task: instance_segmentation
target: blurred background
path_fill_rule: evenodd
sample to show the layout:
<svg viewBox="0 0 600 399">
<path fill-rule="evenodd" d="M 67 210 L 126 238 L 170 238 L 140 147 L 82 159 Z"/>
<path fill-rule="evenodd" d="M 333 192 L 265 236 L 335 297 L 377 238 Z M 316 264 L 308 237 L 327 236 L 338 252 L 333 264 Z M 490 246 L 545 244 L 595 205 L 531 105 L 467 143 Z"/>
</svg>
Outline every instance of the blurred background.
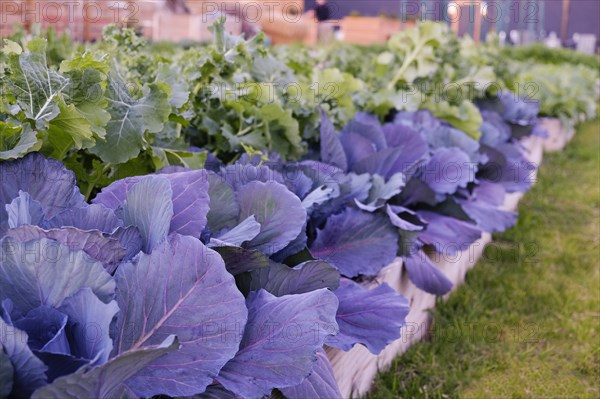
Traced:
<svg viewBox="0 0 600 399">
<path fill-rule="evenodd" d="M 471 0 L 308 0 L 304 1 L 266 0 L 222 0 L 218 1 L 192 0 L 90 0 L 66 1 L 2 0 L 0 4 L 0 36 L 6 36 L 18 30 L 53 29 L 58 33 L 68 31 L 75 41 L 94 41 L 100 38 L 104 26 L 114 23 L 135 28 L 139 33 L 155 41 L 210 41 L 209 27 L 216 18 L 226 13 L 229 32 L 250 36 L 262 30 L 273 44 L 300 42 L 311 45 L 321 41 L 338 40 L 358 44 L 384 43 L 394 32 L 413 26 L 418 20 L 437 20 L 446 22 L 460 35 L 470 35 L 476 41 L 484 40 L 490 32 L 496 33 L 501 41 L 514 45 L 529 44 L 538 40 L 550 47 L 571 47 L 587 53 L 597 53 L 600 33 L 600 0 L 497 0 L 493 1 Z"/>
</svg>

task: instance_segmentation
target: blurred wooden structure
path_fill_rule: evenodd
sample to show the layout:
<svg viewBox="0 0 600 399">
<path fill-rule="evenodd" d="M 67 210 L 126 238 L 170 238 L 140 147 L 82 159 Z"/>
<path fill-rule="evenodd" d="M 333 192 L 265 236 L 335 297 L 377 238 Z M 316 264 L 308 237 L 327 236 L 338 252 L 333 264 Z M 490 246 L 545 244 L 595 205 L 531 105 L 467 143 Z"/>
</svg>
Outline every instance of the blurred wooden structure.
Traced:
<svg viewBox="0 0 600 399">
<path fill-rule="evenodd" d="M 21 27 L 28 31 L 33 25 L 37 25 L 44 29 L 51 28 L 60 33 L 68 30 L 74 40 L 91 41 L 99 39 L 105 26 L 109 24 L 115 24 L 139 27 L 145 34 L 152 25 L 153 14 L 163 6 L 162 0 L 130 0 L 126 1 L 104 0 L 62 1 L 2 0 L 0 4 L 0 36 L 4 37 L 13 33 L 16 27 Z"/>
<path fill-rule="evenodd" d="M 304 14 L 304 0 L 282 0 L 277 2 L 266 0 L 221 0 L 217 2 L 208 0 L 186 0 L 187 4 L 193 14 L 213 16 L 219 11 L 229 15 L 228 19 L 238 23 L 244 18 L 249 22 L 257 25 L 270 37 L 272 44 L 282 44 L 294 42 L 316 43 L 316 23 L 308 16 Z"/>
<path fill-rule="evenodd" d="M 190 40 L 191 41 L 200 41 L 202 42 L 211 40 L 212 34 L 209 29 L 215 19 L 214 17 L 198 14 L 173 14 L 156 12 L 153 16 L 152 25 L 147 36 L 151 37 L 154 41 L 170 41 L 177 42 Z M 235 22 L 234 18 L 227 18 L 225 24 L 225 29 L 230 33 L 236 35 L 241 34 L 241 24 Z"/>
<path fill-rule="evenodd" d="M 190 12 L 174 13 L 163 0 L 130 0 L 126 1 L 104 0 L 82 0 L 75 2 L 59 0 L 50 2 L 27 0 L 2 0 L 0 7 L 0 36 L 7 36 L 14 30 L 14 26 L 20 26 L 28 30 L 35 24 L 45 29 L 52 27 L 58 33 L 68 30 L 75 41 L 92 41 L 100 39 L 105 26 L 113 23 L 138 29 L 143 35 L 156 41 L 180 41 L 184 40 L 199 41 L 206 41 L 211 39 L 209 27 L 218 15 L 227 14 L 226 30 L 234 34 L 241 34 L 242 24 L 247 22 L 255 24 L 268 35 L 273 44 L 284 44 L 298 41 L 311 45 L 317 44 L 319 25 L 311 10 L 305 10 L 305 0 L 283 0 L 275 2 L 267 0 L 186 0 L 185 4 Z M 381 17 L 364 17 L 348 16 L 339 21 L 327 21 L 332 30 L 338 25 L 345 41 L 358 44 L 384 43 L 393 33 L 414 23 L 401 23 L 400 20 Z M 186 7 L 179 7 L 184 11 Z"/>
<path fill-rule="evenodd" d="M 204 41 L 210 39 L 209 27 L 217 16 L 224 12 L 228 14 L 227 29 L 234 34 L 240 34 L 242 16 L 262 27 L 277 38 L 284 37 L 303 38 L 306 31 L 302 16 L 304 0 L 282 1 L 274 2 L 266 0 L 221 0 L 217 1 L 201 0 L 187 0 L 186 4 L 191 13 L 174 13 L 168 9 L 164 0 L 129 0 L 125 1 L 105 0 L 82 0 L 75 2 L 64 0 L 58 0 L 50 2 L 29 0 L 1 0 L 0 5 L 0 37 L 7 37 L 19 27 L 29 31 L 33 25 L 38 25 L 43 29 L 52 28 L 59 33 L 69 30 L 74 40 L 89 41 L 97 40 L 101 37 L 103 28 L 110 23 L 137 28 L 144 36 L 157 40 L 191 40 Z"/>
<path fill-rule="evenodd" d="M 403 29 L 406 29 L 415 25 L 415 21 L 409 20 L 403 22 L 399 19 L 383 17 L 353 16 L 346 16 L 340 22 L 340 26 L 343 36 L 345 42 L 364 45 L 385 43 L 393 34 Z"/>
</svg>

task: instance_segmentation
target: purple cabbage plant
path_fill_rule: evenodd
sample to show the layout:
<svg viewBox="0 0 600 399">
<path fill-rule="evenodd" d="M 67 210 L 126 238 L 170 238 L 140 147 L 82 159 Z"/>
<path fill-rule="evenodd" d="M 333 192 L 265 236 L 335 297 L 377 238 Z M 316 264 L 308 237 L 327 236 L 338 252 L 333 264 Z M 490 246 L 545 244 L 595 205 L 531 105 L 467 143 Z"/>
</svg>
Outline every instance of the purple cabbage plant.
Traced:
<svg viewBox="0 0 600 399">
<path fill-rule="evenodd" d="M 525 192 L 530 188 L 537 165 L 530 164 L 525 156 L 527 151 L 519 142 L 520 138 L 530 136 L 547 137 L 547 132 L 543 127 L 538 117 L 539 103 L 534 100 L 522 98 L 509 91 L 502 91 L 494 98 L 481 99 L 476 103 L 482 113 L 483 123 L 481 128 L 482 136 L 480 140 L 481 150 L 488 158 L 489 162 L 481 168 L 480 177 L 495 183 L 500 183 L 508 193 L 519 192 Z"/>
<path fill-rule="evenodd" d="M 310 212 L 332 195 L 307 177 L 294 179 L 247 157 L 235 164 L 214 171 L 171 168 L 154 175 L 121 179 L 102 190 L 90 204 L 84 202 L 73 176 L 60 162 L 32 153 L 21 159 L 0 164 L 0 328 L 0 392 L 1 396 L 43 398 L 188 396 L 262 398 L 276 388 L 287 397 L 341 397 L 324 349 L 325 345 L 346 350 L 360 343 L 376 354 L 398 337 L 409 307 L 406 299 L 384 284 L 370 290 L 340 275 L 340 269 L 326 257 L 308 253 Z M 356 222 L 364 236 L 373 225 L 363 225 L 361 218 Z M 362 211 L 370 223 L 382 216 Z M 346 212 L 360 212 L 350 207 Z"/>
<path fill-rule="evenodd" d="M 521 96 L 508 90 L 501 90 L 494 96 L 477 99 L 476 104 L 480 111 L 489 111 L 497 113 L 509 126 L 511 136 L 515 138 L 525 137 L 531 135 L 535 136 L 546 137 L 547 133 L 542 126 L 538 117 L 540 106 L 539 101 Z"/>
<path fill-rule="evenodd" d="M 494 113 L 485 113 L 482 140 L 477 142 L 464 133 L 437 119 L 428 111 L 398 112 L 392 122 L 381 124 L 376 116 L 360 113 L 338 133 L 323 111 L 319 160 L 304 161 L 295 167 L 314 177 L 312 189 L 320 189 L 323 196 L 331 190 L 331 197 L 312 205 L 308 230 L 315 234 L 308 247 L 313 255 L 329 261 L 346 277 L 373 276 L 396 255 L 402 256 L 409 277 L 417 287 L 437 295 L 447 293 L 453 285 L 434 265 L 427 253 L 432 251 L 454 258 L 480 237 L 482 232 L 502 231 L 514 224 L 517 214 L 502 209 L 505 193 L 528 190 L 530 170 L 520 146 L 507 132 L 508 124 Z M 362 248 L 353 241 L 366 237 L 373 239 Z M 509 174 L 509 167 L 516 163 L 517 174 Z M 370 258 L 370 248 L 379 253 Z"/>
<path fill-rule="evenodd" d="M 233 165 L 222 165 L 214 158 L 207 170 L 168 167 L 153 175 L 125 178 L 106 187 L 88 205 L 79 191 L 73 174 L 57 161 L 32 153 L 19 160 L 0 163 L 0 392 L 1 397 L 150 397 L 158 395 L 207 398 L 262 398 L 276 389 L 287 398 L 341 397 L 324 348 L 347 350 L 360 343 L 375 355 L 398 337 L 408 312 L 408 301 L 384 283 L 370 289 L 359 282 L 372 277 L 399 255 L 416 287 L 437 295 L 447 293 L 453 285 L 428 257 L 431 252 L 456 257 L 485 232 L 502 231 L 515 223 L 516 214 L 501 209 L 506 193 L 527 191 L 532 169 L 517 138 L 541 133 L 535 107 L 502 94 L 491 105 L 480 102 L 483 120 L 479 142 L 424 111 L 397 113 L 392 121 L 382 125 L 375 116 L 359 113 L 339 133 L 322 112 L 319 152 L 299 162 L 285 163 L 275 154 L 242 155 Z"/>
</svg>

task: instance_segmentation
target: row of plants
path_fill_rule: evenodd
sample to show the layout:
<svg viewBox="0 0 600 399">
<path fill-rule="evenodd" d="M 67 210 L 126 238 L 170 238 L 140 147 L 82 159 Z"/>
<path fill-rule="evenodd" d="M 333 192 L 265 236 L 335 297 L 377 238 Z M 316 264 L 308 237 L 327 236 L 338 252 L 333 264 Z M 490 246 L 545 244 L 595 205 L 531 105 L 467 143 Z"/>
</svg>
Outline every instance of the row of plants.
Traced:
<svg viewBox="0 0 600 399">
<path fill-rule="evenodd" d="M 588 54 L 571 50 L 566 48 L 549 48 L 540 42 L 525 46 L 507 46 L 502 48 L 502 55 L 512 60 L 523 61 L 533 61 L 544 64 L 554 64 L 559 65 L 563 64 L 584 65 L 590 68 L 595 69 L 600 68 L 600 59 L 597 54 Z"/>
<path fill-rule="evenodd" d="M 431 260 L 431 255 L 457 256 L 486 232 L 502 231 L 514 224 L 517 214 L 502 209 L 505 194 L 528 190 L 535 167 L 526 160 L 521 137 L 545 134 L 537 118 L 542 104 L 511 91 L 519 80 L 509 80 L 510 67 L 496 59 L 494 43 L 477 48 L 470 39 L 453 37 L 444 25 L 427 22 L 393 37 L 385 47 L 364 48 L 340 45 L 331 48 L 265 47 L 260 36 L 248 41 L 225 33 L 222 20 L 213 26 L 214 43 L 204 46 L 150 45 L 130 31 L 108 28 L 103 42 L 81 46 L 62 39 L 19 36 L 5 42 L 0 61 L 2 92 L 0 107 L 0 251 L 1 397 L 146 397 L 159 396 L 207 398 L 284 396 L 288 398 L 341 397 L 324 348 L 348 350 L 359 343 L 376 355 L 399 336 L 409 310 L 408 300 L 384 283 L 368 290 L 363 283 L 375 279 L 381 269 L 400 256 L 412 283 L 435 296 L 447 293 L 453 285 Z M 593 87 L 598 74 L 579 77 Z"/>
</svg>

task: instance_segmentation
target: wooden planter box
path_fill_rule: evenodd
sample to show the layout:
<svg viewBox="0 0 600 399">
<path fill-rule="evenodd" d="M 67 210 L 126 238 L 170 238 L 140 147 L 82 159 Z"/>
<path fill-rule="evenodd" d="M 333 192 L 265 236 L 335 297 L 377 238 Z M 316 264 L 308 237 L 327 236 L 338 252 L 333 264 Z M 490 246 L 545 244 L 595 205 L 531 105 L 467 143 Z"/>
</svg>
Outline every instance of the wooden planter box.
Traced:
<svg viewBox="0 0 600 399">
<path fill-rule="evenodd" d="M 545 139 L 544 144 L 544 151 L 549 152 L 556 152 L 561 151 L 572 138 L 574 135 L 574 129 L 570 128 L 566 128 L 558 118 L 541 118 L 542 126 L 548 131 L 548 138 Z"/>
<path fill-rule="evenodd" d="M 386 18 L 382 18 L 382 28 L 383 34 L 386 39 L 385 38 L 386 43 L 388 39 L 393 35 L 398 32 L 402 29 L 402 25 L 400 20 L 398 19 Z"/>
<path fill-rule="evenodd" d="M 14 27 L 22 25 L 22 20 L 20 15 L 13 15 L 7 14 L 9 15 L 0 15 L 0 21 L 3 17 L 5 19 L 0 24 L 0 38 L 8 37 L 14 33 Z"/>
<path fill-rule="evenodd" d="M 214 20 L 203 15 L 183 14 L 155 13 L 153 22 L 152 37 L 153 41 L 169 41 L 178 42 L 186 40 L 202 42 L 212 40 L 212 34 L 209 29 Z M 234 18 L 227 18 L 225 24 L 225 31 L 238 36 L 241 32 L 241 22 L 237 22 Z"/>
<path fill-rule="evenodd" d="M 387 370 L 397 356 L 403 353 L 412 345 L 427 337 L 431 321 L 429 310 L 435 306 L 436 297 L 415 287 L 409 279 L 400 257 L 395 262 L 385 267 L 375 279 L 378 283 L 385 282 L 408 299 L 410 304 L 410 311 L 406 319 L 406 324 L 402 329 L 400 338 L 387 346 L 379 355 L 373 355 L 363 345 L 356 345 L 349 351 L 345 352 L 337 349 L 327 348 L 326 352 L 332 365 L 333 371 L 343 398 L 360 397 L 369 391 L 377 374 L 381 370 Z M 460 253 L 451 259 L 438 259 L 433 261 L 454 284 L 455 288 L 464 282 L 465 274 L 472 268 L 483 253 L 485 247 L 491 240 L 491 236 L 486 233 L 466 251 Z"/>
<path fill-rule="evenodd" d="M 401 330 L 401 337 L 389 345 L 378 355 L 373 355 L 363 345 L 357 345 L 347 352 L 332 348 L 327 348 L 326 352 L 331 362 L 334 374 L 339 386 L 342 397 L 360 397 L 369 391 L 378 372 L 389 369 L 395 358 L 406 351 L 409 347 L 427 336 L 431 323 L 430 311 L 435 305 L 436 297 L 416 288 L 408 278 L 401 259 L 397 258 L 395 262 L 385 267 L 370 286 L 385 282 L 408 299 L 410 303 L 410 311 L 406 320 L 406 324 Z M 483 254 L 486 245 L 491 242 L 491 235 L 485 232 L 481 238 L 465 251 L 452 258 L 435 257 L 431 259 L 454 284 L 454 289 L 463 283 L 467 272 L 473 267 Z M 543 155 L 544 141 L 538 137 L 528 137 L 522 140 L 529 161 L 539 166 Z M 523 193 L 514 193 L 506 196 L 503 209 L 512 211 L 516 209 Z"/>
<path fill-rule="evenodd" d="M 296 21 L 291 21 L 276 13 L 272 18 L 265 18 L 260 21 L 261 29 L 270 37 L 272 44 L 285 44 L 298 42 L 302 42 L 308 44 L 315 44 L 317 41 L 317 25 L 312 18 L 307 17 L 303 17 Z"/>
<path fill-rule="evenodd" d="M 345 42 L 364 45 L 385 43 L 394 33 L 400 31 L 403 27 L 400 20 L 380 17 L 349 16 L 344 18 L 340 21 L 340 25 L 344 38 Z"/>
</svg>

